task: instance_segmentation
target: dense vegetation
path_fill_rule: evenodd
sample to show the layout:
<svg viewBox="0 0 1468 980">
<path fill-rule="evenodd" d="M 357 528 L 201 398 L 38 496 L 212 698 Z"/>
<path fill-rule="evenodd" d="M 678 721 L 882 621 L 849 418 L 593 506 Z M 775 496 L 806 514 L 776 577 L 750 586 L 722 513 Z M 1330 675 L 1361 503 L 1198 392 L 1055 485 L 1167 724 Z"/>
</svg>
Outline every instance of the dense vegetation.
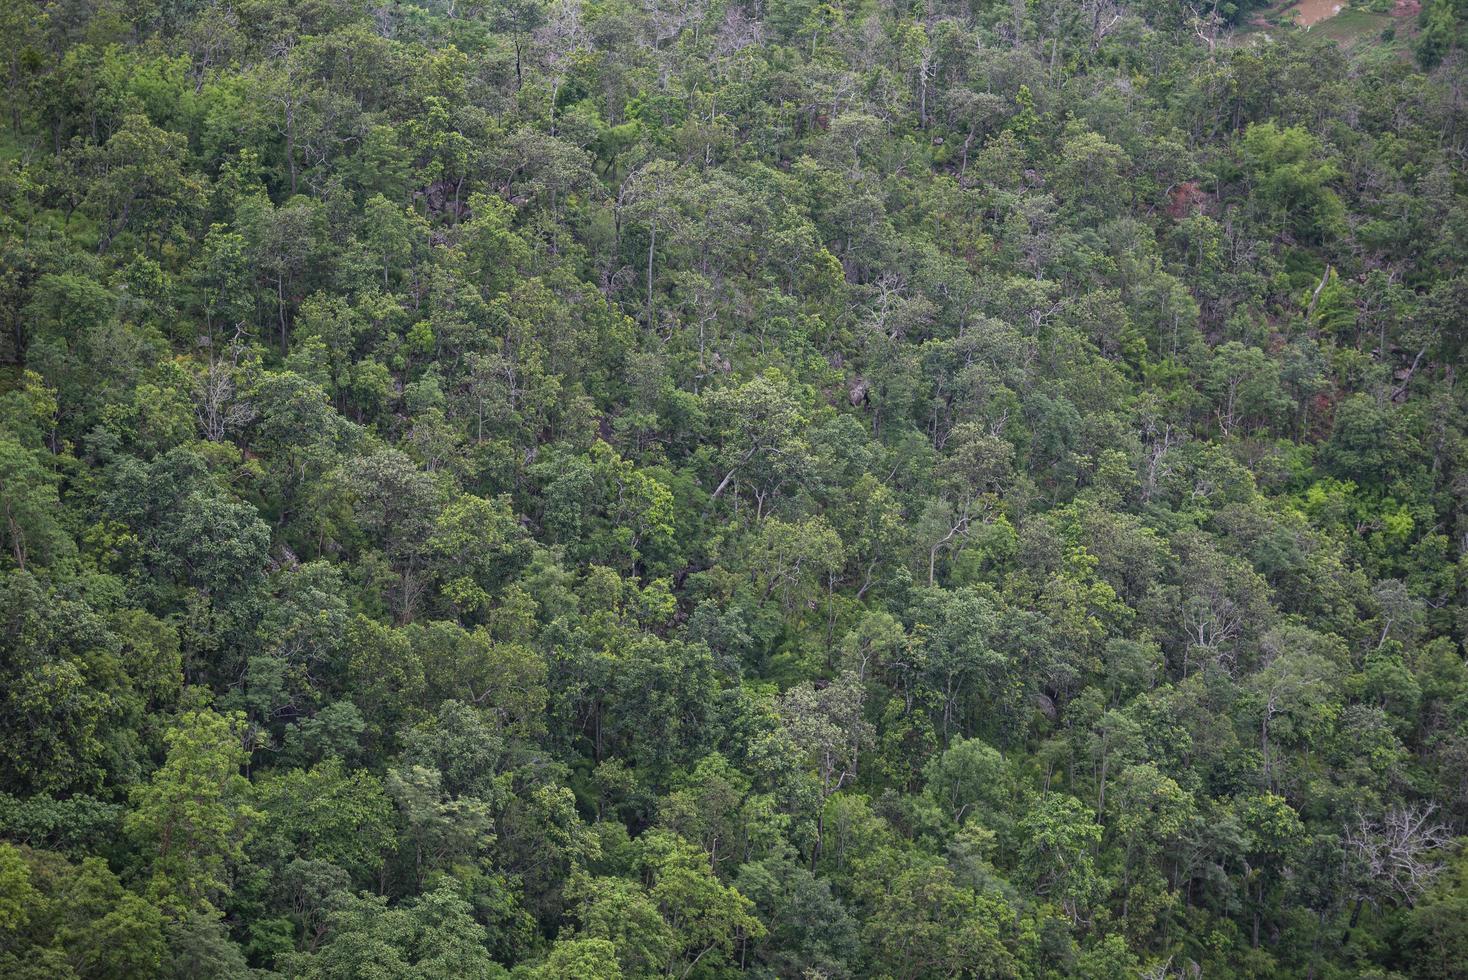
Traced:
<svg viewBox="0 0 1468 980">
<path fill-rule="evenodd" d="M 0 221 L 0 973 L 7 977 L 631 978 L 636 977 L 1464 977 L 1468 963 L 1468 692 L 1468 390 L 1456 373 L 1468 341 L 1468 73 L 1459 0 L 1428 3 L 1415 60 L 1294 30 L 1237 34 L 1257 6 L 1168 0 L 424 0 L 4 1 Z"/>
</svg>

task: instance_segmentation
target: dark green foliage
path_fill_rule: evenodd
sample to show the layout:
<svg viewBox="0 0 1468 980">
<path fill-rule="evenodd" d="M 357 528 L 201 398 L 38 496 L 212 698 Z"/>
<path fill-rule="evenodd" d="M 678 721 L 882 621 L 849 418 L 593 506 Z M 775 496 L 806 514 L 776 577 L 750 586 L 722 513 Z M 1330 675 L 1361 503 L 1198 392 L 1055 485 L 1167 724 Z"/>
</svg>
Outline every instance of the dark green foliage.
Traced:
<svg viewBox="0 0 1468 980">
<path fill-rule="evenodd" d="M 0 969 L 5 977 L 775 978 L 1460 977 L 1468 960 L 1468 601 L 1467 194 L 1463 0 L 1401 5 L 1390 34 L 1345 45 L 1276 22 L 1278 5 L 1130 0 L 650 4 L 611 0 L 12 2 L 0 5 Z"/>
</svg>

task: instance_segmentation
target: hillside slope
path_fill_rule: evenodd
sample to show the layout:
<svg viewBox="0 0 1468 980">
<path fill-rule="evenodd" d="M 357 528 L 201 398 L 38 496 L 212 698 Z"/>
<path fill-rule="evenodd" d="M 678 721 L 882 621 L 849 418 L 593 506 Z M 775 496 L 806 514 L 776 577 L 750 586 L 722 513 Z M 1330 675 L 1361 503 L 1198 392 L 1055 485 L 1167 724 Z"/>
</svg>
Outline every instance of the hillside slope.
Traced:
<svg viewBox="0 0 1468 980">
<path fill-rule="evenodd" d="M 890 3 L 575 0 L 12 2 L 0 6 L 5 87 L 0 203 L 0 974 L 9 977 L 1311 977 L 1460 977 L 1468 956 L 1468 666 L 1468 466 L 1462 361 L 1468 321 L 1468 104 L 1455 3 L 1428 5 L 1418 63 L 1294 30 L 1232 44 L 1261 6 L 1130 0 Z"/>
</svg>

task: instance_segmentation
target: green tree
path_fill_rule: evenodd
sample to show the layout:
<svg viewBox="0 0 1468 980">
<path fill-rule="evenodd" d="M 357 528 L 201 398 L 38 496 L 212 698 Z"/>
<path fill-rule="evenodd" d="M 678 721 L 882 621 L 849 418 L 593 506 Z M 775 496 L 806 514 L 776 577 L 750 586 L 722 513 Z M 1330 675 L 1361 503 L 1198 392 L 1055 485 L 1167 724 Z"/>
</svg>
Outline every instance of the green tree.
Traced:
<svg viewBox="0 0 1468 980">
<path fill-rule="evenodd" d="M 669 927 L 673 939 L 665 973 L 670 976 L 688 977 L 702 963 L 709 969 L 732 957 L 737 945 L 746 939 L 758 939 L 766 930 L 753 913 L 753 904 L 735 889 L 720 882 L 709 869 L 704 854 L 680 838 L 667 832 L 654 831 L 638 840 L 638 857 L 651 880 L 647 894 Z"/>
<path fill-rule="evenodd" d="M 624 975 L 617 959 L 615 945 L 604 939 L 575 937 L 557 940 L 543 964 L 536 969 L 532 975 L 545 980 L 557 980 L 561 978 L 576 977 L 588 980 L 622 980 Z"/>
<path fill-rule="evenodd" d="M 952 741 L 946 750 L 929 761 L 923 772 L 926 791 L 954 823 L 961 825 L 972 817 L 989 824 L 1002 812 L 1011 792 L 1009 773 L 1004 760 L 999 752 L 979 739 L 965 739 L 961 737 Z"/>
<path fill-rule="evenodd" d="M 1095 861 L 1095 852 L 1103 833 L 1092 811 L 1073 797 L 1053 792 L 1037 800 L 1017 822 L 1015 831 L 1018 841 L 1018 857 L 1021 876 L 1037 894 L 1057 902 L 1073 921 L 1077 921 L 1091 904 L 1101 898 L 1107 889 L 1107 883 Z"/>
<path fill-rule="evenodd" d="M 57 492 L 59 478 L 51 466 L 49 456 L 42 449 L 27 447 L 9 433 L 0 431 L 0 516 L 4 517 L 0 529 L 0 537 L 16 567 L 24 571 L 28 561 L 38 561 L 44 565 L 66 555 L 72 542 L 56 519 L 61 506 Z"/>
<path fill-rule="evenodd" d="M 350 873 L 354 881 L 369 883 L 393 844 L 392 808 L 379 779 L 365 772 L 344 772 L 339 761 L 332 759 L 308 770 L 295 769 L 264 776 L 255 782 L 253 803 L 258 812 L 258 822 L 247 849 L 254 862 L 279 868 L 298 858 L 330 862 Z"/>
<path fill-rule="evenodd" d="M 1301 126 L 1281 127 L 1272 121 L 1252 125 L 1245 131 L 1242 142 L 1243 158 L 1252 182 L 1253 197 L 1276 232 L 1293 232 L 1319 240 L 1339 234 L 1345 210 L 1329 185 L 1340 177 L 1340 170 L 1328 157 L 1320 141 Z"/>
<path fill-rule="evenodd" d="M 487 933 L 474 919 L 470 905 L 447 883 L 403 905 L 391 908 L 380 896 L 340 894 L 334 897 L 325 940 L 315 951 L 287 957 L 286 965 L 292 975 L 330 980 L 371 976 L 409 980 L 447 980 L 468 976 L 492 978 L 507 976 L 507 972 L 490 958 L 486 945 Z"/>
<path fill-rule="evenodd" d="M 178 228 L 191 222 L 202 206 L 205 183 L 184 168 L 187 141 L 184 136 L 155 127 L 143 114 L 127 114 L 118 130 L 95 152 L 87 155 L 83 164 L 87 187 L 83 207 L 93 214 L 99 225 L 98 252 L 105 252 L 123 231 L 138 232 L 151 250 L 159 249 Z"/>
<path fill-rule="evenodd" d="M 243 858 L 245 842 L 260 814 L 253 804 L 253 791 L 240 770 L 249 759 L 243 714 L 228 716 L 203 708 L 185 711 L 164 737 L 169 751 L 162 767 L 132 792 L 132 808 L 123 821 L 128 834 L 151 854 L 152 880 L 150 890 L 164 906 L 181 914 L 206 911 L 230 891 L 230 868 Z"/>
</svg>

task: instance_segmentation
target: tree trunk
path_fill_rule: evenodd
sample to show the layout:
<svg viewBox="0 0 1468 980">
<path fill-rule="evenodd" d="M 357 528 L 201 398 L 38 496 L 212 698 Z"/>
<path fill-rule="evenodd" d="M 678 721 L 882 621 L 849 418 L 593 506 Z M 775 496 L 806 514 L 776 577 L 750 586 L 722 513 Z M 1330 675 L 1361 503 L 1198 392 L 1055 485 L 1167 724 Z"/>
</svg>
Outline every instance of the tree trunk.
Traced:
<svg viewBox="0 0 1468 980">
<path fill-rule="evenodd" d="M 646 292 L 647 318 L 647 324 L 650 329 L 653 325 L 653 282 L 654 256 L 656 236 L 656 224 L 651 224 L 650 229 L 650 238 L 647 262 Z"/>
</svg>

